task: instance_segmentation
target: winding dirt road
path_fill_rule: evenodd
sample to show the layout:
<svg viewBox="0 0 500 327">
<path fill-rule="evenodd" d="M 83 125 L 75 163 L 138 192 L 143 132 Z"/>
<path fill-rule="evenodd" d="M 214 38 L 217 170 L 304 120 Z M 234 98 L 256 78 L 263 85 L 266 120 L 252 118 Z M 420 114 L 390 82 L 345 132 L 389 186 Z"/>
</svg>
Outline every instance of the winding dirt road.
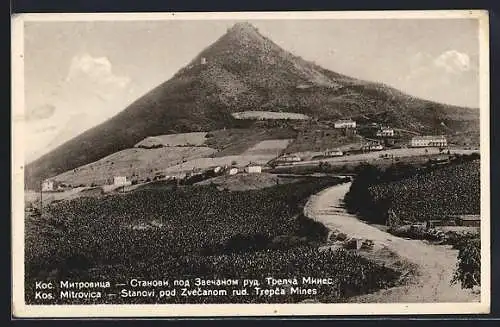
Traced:
<svg viewBox="0 0 500 327">
<path fill-rule="evenodd" d="M 353 302 L 384 302 L 388 303 L 403 302 L 416 302 L 420 303 L 437 302 L 480 302 L 480 295 L 469 290 L 462 290 L 459 285 L 450 285 L 456 263 L 458 251 L 454 250 L 450 246 L 432 245 L 422 241 L 405 239 L 392 235 L 366 223 L 347 213 L 343 205 L 343 199 L 351 184 L 345 183 L 324 190 L 310 198 L 304 209 L 305 215 L 312 219 L 322 223 L 331 231 L 338 231 L 346 234 L 350 237 L 374 240 L 373 256 L 376 260 L 390 264 L 394 264 L 394 256 L 390 257 L 389 252 L 395 253 L 403 261 L 415 265 L 417 269 L 417 274 L 411 283 L 354 298 Z M 386 252 L 386 257 L 382 254 Z"/>
</svg>

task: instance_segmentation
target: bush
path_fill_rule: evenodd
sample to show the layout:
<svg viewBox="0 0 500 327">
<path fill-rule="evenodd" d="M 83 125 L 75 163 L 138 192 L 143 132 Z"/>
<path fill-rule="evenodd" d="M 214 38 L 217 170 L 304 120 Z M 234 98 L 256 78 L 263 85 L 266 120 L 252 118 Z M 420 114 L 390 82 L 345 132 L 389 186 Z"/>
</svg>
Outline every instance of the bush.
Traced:
<svg viewBox="0 0 500 327">
<path fill-rule="evenodd" d="M 481 262 L 480 239 L 469 239 L 461 246 L 459 250 L 457 267 L 451 282 L 453 284 L 460 283 L 461 287 L 469 289 L 475 286 L 480 286 Z"/>
<path fill-rule="evenodd" d="M 319 251 L 315 243 L 324 241 L 326 230 L 324 226 L 300 215 L 309 196 L 341 181 L 334 178 L 323 178 L 275 186 L 264 189 L 238 192 L 222 192 L 209 186 L 184 187 L 166 191 L 160 188 L 141 189 L 120 195 L 112 195 L 101 198 L 79 198 L 49 206 L 42 216 L 26 222 L 26 285 L 33 285 L 35 280 L 44 279 L 54 272 L 56 279 L 124 281 L 133 276 L 153 279 L 167 276 L 171 279 L 202 278 L 253 278 L 262 280 L 266 275 L 278 278 L 310 276 L 321 278 L 331 277 L 336 284 L 320 286 L 318 298 L 334 303 L 347 296 L 365 293 L 393 285 L 399 276 L 397 272 L 377 265 L 357 255 L 345 252 Z M 302 295 L 288 295 L 284 297 L 233 297 L 231 291 L 226 297 L 180 297 L 163 300 L 176 303 L 297 302 L 312 296 Z M 117 298 L 110 300 L 114 303 L 157 303 L 157 298 Z M 27 303 L 37 303 L 31 287 L 27 287 Z M 79 299 L 75 300 L 57 300 L 66 303 L 85 303 L 92 300 Z"/>
</svg>

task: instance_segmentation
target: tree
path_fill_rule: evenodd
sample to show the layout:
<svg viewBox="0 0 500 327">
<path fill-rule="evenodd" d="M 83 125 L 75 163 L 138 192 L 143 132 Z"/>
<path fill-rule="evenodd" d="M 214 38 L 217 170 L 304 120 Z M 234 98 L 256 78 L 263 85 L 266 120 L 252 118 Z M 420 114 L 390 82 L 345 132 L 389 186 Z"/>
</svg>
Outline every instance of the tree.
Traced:
<svg viewBox="0 0 500 327">
<path fill-rule="evenodd" d="M 480 285 L 480 270 L 481 266 L 480 243 L 480 239 L 469 239 L 461 246 L 459 251 L 457 267 L 451 282 L 453 284 L 460 282 L 462 288 L 467 288 L 469 289 Z"/>
</svg>

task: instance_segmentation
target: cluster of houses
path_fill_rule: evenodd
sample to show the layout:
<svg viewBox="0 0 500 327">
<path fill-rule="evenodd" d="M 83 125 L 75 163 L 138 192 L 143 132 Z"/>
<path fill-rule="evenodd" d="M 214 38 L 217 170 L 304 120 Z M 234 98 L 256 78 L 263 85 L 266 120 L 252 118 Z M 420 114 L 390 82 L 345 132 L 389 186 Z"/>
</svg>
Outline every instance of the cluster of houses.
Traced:
<svg viewBox="0 0 500 327">
<path fill-rule="evenodd" d="M 193 171 L 175 176 L 168 176 L 159 172 L 153 177 L 152 181 L 169 180 L 177 180 L 187 178 L 191 178 L 204 175 L 204 174 L 211 177 L 217 176 L 225 174 L 230 175 L 235 175 L 242 172 L 254 174 L 255 173 L 261 173 L 263 168 L 261 164 L 250 163 L 241 168 L 233 166 L 215 166 L 203 171 Z M 127 176 L 119 175 L 121 176 L 115 176 L 104 186 L 108 189 L 114 189 L 127 186 L 134 184 Z M 42 182 L 41 189 L 42 192 L 50 192 L 63 191 L 68 188 L 62 183 L 55 180 L 47 179 Z"/>
<path fill-rule="evenodd" d="M 394 137 L 395 135 L 394 129 L 393 129 L 389 127 L 380 127 L 380 129 L 376 132 L 376 136 L 379 137 Z"/>
<path fill-rule="evenodd" d="M 428 220 L 426 223 L 426 228 L 434 228 L 440 226 L 449 226 L 472 227 L 480 227 L 481 220 L 479 215 L 453 215 L 448 217 L 448 219 L 440 220 Z"/>
<path fill-rule="evenodd" d="M 337 129 L 356 129 L 357 124 L 356 123 L 356 122 L 350 119 L 346 120 L 338 120 L 334 122 L 334 128 Z"/>
<path fill-rule="evenodd" d="M 426 135 L 422 136 L 416 136 L 411 139 L 410 144 L 411 147 L 446 147 L 447 145 L 447 140 L 445 136 L 443 135 Z"/>
<path fill-rule="evenodd" d="M 384 147 L 380 142 L 376 141 L 371 141 L 362 145 L 361 151 L 379 151 L 384 149 Z"/>
</svg>

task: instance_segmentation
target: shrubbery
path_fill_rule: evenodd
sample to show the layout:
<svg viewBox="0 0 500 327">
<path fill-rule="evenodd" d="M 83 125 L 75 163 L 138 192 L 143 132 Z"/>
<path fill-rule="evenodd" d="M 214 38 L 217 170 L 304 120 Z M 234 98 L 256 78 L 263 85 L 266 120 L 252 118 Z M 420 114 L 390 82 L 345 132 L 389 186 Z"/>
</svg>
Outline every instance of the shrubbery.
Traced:
<svg viewBox="0 0 500 327">
<path fill-rule="evenodd" d="M 472 288 L 475 286 L 480 286 L 481 266 L 481 252 L 480 241 L 479 237 L 474 239 L 466 239 L 458 245 L 459 250 L 457 267 L 452 280 L 452 283 L 460 283 L 462 288 Z"/>
<path fill-rule="evenodd" d="M 338 301 L 349 295 L 360 294 L 393 284 L 399 273 L 378 266 L 356 255 L 343 252 L 318 253 L 318 245 L 326 240 L 327 231 L 324 226 L 302 215 L 303 208 L 309 196 L 329 186 L 339 183 L 340 179 L 321 177 L 290 184 L 278 185 L 260 190 L 237 192 L 220 191 L 210 186 L 191 186 L 175 188 L 146 188 L 119 195 L 109 195 L 102 198 L 80 198 L 50 206 L 40 218 L 28 218 L 26 226 L 26 285 L 32 285 L 34 280 L 55 279 L 126 281 L 130 276 L 183 278 L 220 276 L 226 278 L 262 277 L 266 276 L 285 277 L 296 276 L 333 277 L 338 284 L 325 289 L 319 294 L 328 301 Z M 246 298 L 189 298 L 195 302 L 295 302 L 308 296 L 290 296 L 285 298 L 252 297 Z M 28 303 L 35 300 L 27 292 Z M 187 299 L 175 299 L 177 303 Z M 132 303 L 140 300 L 128 299 Z"/>
</svg>

